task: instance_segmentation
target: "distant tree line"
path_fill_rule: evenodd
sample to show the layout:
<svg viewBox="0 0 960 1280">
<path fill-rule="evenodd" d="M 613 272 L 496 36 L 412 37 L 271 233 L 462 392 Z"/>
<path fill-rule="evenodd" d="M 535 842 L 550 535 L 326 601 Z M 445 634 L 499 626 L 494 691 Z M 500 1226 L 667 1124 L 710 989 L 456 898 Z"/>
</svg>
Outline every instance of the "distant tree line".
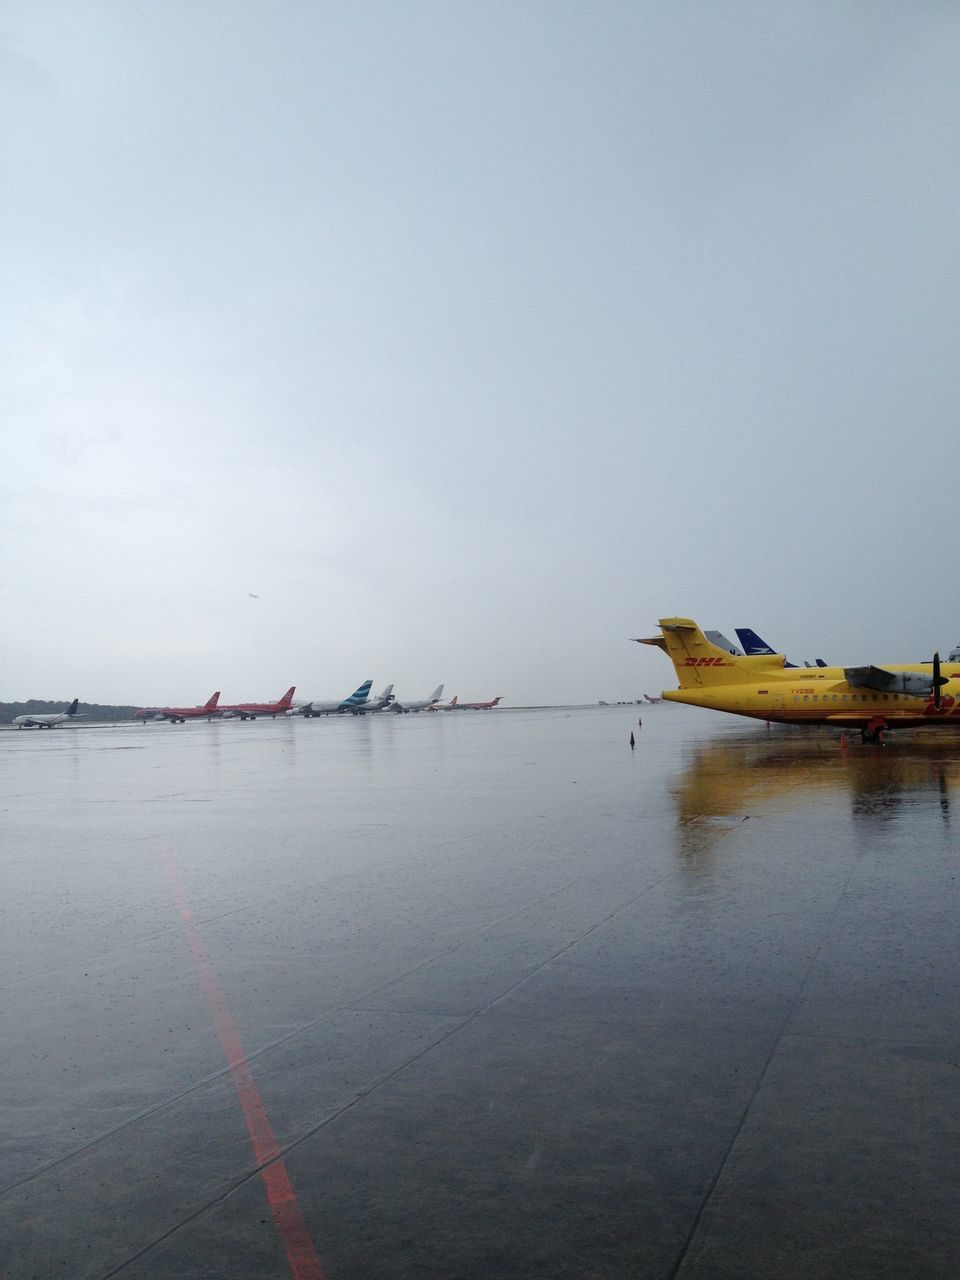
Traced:
<svg viewBox="0 0 960 1280">
<path fill-rule="evenodd" d="M 17 715 L 62 712 L 67 710 L 71 701 L 48 701 L 32 699 L 22 702 L 0 702 L 0 723 L 10 723 Z M 119 721 L 133 718 L 139 708 L 131 706 L 114 706 L 79 702 L 78 711 L 86 714 L 87 721 Z"/>
</svg>

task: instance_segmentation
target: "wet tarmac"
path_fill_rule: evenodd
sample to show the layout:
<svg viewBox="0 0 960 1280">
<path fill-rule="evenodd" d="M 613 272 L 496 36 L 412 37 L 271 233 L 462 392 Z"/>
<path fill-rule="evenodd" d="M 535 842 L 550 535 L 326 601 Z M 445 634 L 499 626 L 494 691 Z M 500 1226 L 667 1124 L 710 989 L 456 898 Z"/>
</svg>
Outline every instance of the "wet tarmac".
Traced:
<svg viewBox="0 0 960 1280">
<path fill-rule="evenodd" d="M 847 746 L 832 731 L 777 729 L 668 705 L 652 707 L 78 728 L 0 734 L 2 865 L 0 1141 L 0 1275 L 4 1280 L 295 1277 L 300 1280 L 414 1277 L 589 1278 L 955 1277 L 960 1269 L 960 989 L 958 979 L 960 736 L 903 733 L 882 747 Z"/>
</svg>

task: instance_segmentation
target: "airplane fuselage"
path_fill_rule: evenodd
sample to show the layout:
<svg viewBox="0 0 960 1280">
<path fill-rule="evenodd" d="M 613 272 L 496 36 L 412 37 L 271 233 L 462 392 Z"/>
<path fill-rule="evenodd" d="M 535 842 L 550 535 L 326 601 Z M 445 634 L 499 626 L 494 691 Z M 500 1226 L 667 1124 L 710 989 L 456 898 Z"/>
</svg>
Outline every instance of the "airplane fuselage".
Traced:
<svg viewBox="0 0 960 1280">
<path fill-rule="evenodd" d="M 217 708 L 199 707 L 186 708 L 161 708 L 155 718 L 163 720 L 168 719 L 172 722 L 183 721 L 190 718 L 218 718 L 220 713 Z"/>
<path fill-rule="evenodd" d="M 368 711 L 380 709 L 379 705 L 375 706 L 364 702 L 352 703 L 345 701 L 340 703 L 330 702 L 313 702 L 305 705 L 299 709 L 301 715 L 307 718 L 315 716 L 354 713 L 362 713 Z"/>
<path fill-rule="evenodd" d="M 945 721 L 960 724 L 960 665 L 943 663 L 942 675 L 947 680 L 942 689 L 939 709 L 934 705 L 934 698 L 881 691 L 850 685 L 841 667 L 776 669 L 757 669 L 755 678 L 748 682 L 676 689 L 663 692 L 663 699 L 778 723 L 833 725 L 839 727 L 859 728 L 874 717 L 882 717 L 890 727 L 912 727 Z M 885 666 L 887 671 L 930 675 L 930 664 L 898 665 Z M 719 659 L 713 659 L 712 666 L 721 666 Z"/>
<path fill-rule="evenodd" d="M 219 709 L 225 718 L 238 718 L 242 720 L 255 719 L 261 716 L 270 716 L 274 718 L 279 715 L 285 715 L 292 710 L 295 686 L 291 686 L 282 698 L 273 703 L 265 704 L 233 704 L 225 706 L 221 705 Z"/>
<path fill-rule="evenodd" d="M 255 719 L 259 716 L 270 716 L 274 717 L 285 714 L 290 708 L 276 704 L 248 704 L 242 705 L 238 704 L 222 708 L 226 718 Z"/>
</svg>

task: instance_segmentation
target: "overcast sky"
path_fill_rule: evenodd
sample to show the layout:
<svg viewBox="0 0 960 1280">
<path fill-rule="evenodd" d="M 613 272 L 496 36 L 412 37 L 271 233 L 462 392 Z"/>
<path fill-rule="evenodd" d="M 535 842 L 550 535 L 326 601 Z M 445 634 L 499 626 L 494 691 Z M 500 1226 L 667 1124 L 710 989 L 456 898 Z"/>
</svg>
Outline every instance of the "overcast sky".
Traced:
<svg viewBox="0 0 960 1280">
<path fill-rule="evenodd" d="M 455 3 L 7 0 L 2 12 L 2 158 L 0 216 L 0 700 L 45 697 L 134 704 L 277 697 L 293 682 L 304 697 L 346 695 L 365 676 L 421 698 L 443 679 L 448 693 L 520 703 L 627 698 L 676 684 L 665 656 L 627 642 L 677 613 L 725 631 L 748 624 L 798 660 L 917 661 L 960 640 L 960 608 L 947 570 L 960 551 L 957 508 L 960 300 L 960 7 L 933 3 Z"/>
</svg>

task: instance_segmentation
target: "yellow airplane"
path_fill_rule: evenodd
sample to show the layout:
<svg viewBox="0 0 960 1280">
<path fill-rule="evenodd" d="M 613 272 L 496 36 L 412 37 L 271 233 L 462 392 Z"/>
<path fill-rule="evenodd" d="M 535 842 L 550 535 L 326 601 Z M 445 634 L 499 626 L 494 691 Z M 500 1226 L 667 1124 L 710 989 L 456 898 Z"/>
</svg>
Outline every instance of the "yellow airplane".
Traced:
<svg viewBox="0 0 960 1280">
<path fill-rule="evenodd" d="M 937 653 L 930 662 L 913 665 L 805 668 L 786 668 L 784 655 L 735 655 L 710 643 L 694 620 L 668 617 L 659 621 L 661 635 L 636 641 L 662 648 L 673 662 L 680 684 L 677 690 L 663 692 L 664 699 L 786 724 L 822 724 L 859 730 L 864 741 L 881 741 L 887 728 L 929 725 L 960 725 L 960 664 L 942 664 Z"/>
</svg>

